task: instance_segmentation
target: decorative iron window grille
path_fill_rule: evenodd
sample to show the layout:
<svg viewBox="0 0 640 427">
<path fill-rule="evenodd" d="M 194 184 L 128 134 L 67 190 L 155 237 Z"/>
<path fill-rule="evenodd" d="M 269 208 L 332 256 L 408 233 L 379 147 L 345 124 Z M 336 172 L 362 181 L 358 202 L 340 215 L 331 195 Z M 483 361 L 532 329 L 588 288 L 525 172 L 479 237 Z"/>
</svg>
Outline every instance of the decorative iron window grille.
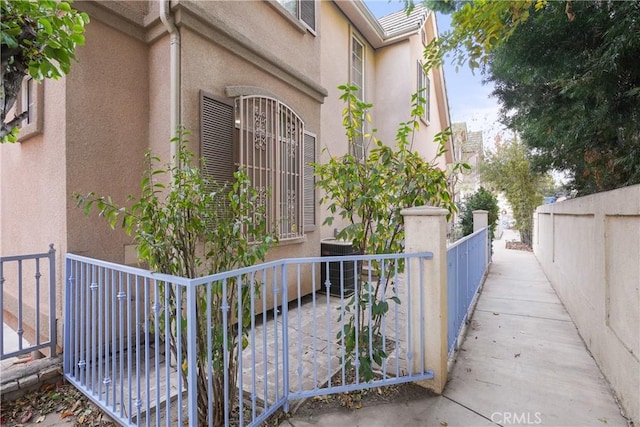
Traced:
<svg viewBox="0 0 640 427">
<path fill-rule="evenodd" d="M 295 112 L 277 99 L 261 96 L 242 96 L 236 100 L 236 124 L 239 134 L 239 165 L 243 167 L 250 179 L 254 188 L 258 190 L 267 223 L 276 225 L 278 237 L 283 240 L 301 237 L 303 233 L 303 165 L 304 123 Z"/>
</svg>

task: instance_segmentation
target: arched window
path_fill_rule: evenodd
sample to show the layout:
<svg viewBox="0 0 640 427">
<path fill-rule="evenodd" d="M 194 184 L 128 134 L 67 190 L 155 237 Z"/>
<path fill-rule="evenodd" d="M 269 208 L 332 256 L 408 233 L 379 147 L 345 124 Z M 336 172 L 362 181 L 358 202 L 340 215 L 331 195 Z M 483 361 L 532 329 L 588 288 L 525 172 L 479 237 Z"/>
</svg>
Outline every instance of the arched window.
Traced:
<svg viewBox="0 0 640 427">
<path fill-rule="evenodd" d="M 260 196 L 259 201 L 264 208 L 267 223 L 276 228 L 280 240 L 300 238 L 305 231 L 313 231 L 315 224 L 315 200 L 313 170 L 307 163 L 315 161 L 315 135 L 305 132 L 304 122 L 293 110 L 279 100 L 272 97 L 251 95 L 237 97 L 233 106 L 224 100 L 203 94 L 201 98 L 201 153 L 205 160 L 206 172 L 219 183 L 230 179 L 232 171 L 238 166 L 243 168 Z M 230 136 L 228 129 L 234 123 L 235 136 Z"/>
<path fill-rule="evenodd" d="M 236 126 L 239 130 L 239 163 L 246 171 L 253 185 L 259 191 L 261 204 L 265 207 L 266 219 L 269 224 L 276 224 L 279 238 L 284 239 L 296 238 L 302 235 L 303 154 L 304 124 L 298 115 L 291 109 L 277 99 L 261 96 L 241 96 L 236 101 Z"/>
</svg>

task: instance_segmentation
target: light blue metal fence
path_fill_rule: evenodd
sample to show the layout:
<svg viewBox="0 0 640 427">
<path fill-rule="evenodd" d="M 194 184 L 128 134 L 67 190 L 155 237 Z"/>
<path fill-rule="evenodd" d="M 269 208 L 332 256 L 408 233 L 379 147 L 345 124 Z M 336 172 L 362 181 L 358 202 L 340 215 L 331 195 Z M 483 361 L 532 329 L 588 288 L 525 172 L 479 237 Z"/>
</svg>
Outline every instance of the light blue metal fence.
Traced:
<svg viewBox="0 0 640 427">
<path fill-rule="evenodd" d="M 5 322 L 5 312 L 11 313 L 15 318 L 17 338 L 17 349 L 5 348 L 4 325 L 0 331 L 0 360 L 25 354 L 48 347 L 52 356 L 56 355 L 57 338 L 56 323 L 56 306 L 55 250 L 52 243 L 48 252 L 35 254 L 0 257 L 0 322 L 3 326 Z M 32 344 L 26 345 L 24 340 L 25 328 L 32 329 Z M 25 293 L 29 296 L 26 300 Z"/>
<path fill-rule="evenodd" d="M 412 338 L 412 328 L 429 327 L 408 322 L 415 315 L 407 302 L 418 289 L 410 289 L 407 283 L 423 283 L 423 266 L 433 256 L 429 253 L 413 254 L 317 257 L 281 260 L 195 279 L 175 277 L 73 255 L 67 255 L 66 266 L 64 376 L 115 419 L 125 425 L 197 425 L 198 414 L 206 425 L 214 425 L 214 421 L 229 425 L 258 425 L 281 408 L 288 410 L 289 401 L 306 397 L 433 378 L 433 373 L 424 367 L 424 342 Z M 410 277 L 408 263 L 419 263 L 419 278 Z M 371 366 L 374 377 L 368 380 L 366 366 Z M 237 375 L 228 369 L 233 361 L 237 366 Z"/>
<path fill-rule="evenodd" d="M 459 338 L 464 325 L 471 313 L 474 301 L 484 278 L 490 259 L 490 241 L 487 237 L 487 227 L 459 240 L 447 248 L 448 322 L 448 349 L 450 356 L 457 347 Z"/>
</svg>

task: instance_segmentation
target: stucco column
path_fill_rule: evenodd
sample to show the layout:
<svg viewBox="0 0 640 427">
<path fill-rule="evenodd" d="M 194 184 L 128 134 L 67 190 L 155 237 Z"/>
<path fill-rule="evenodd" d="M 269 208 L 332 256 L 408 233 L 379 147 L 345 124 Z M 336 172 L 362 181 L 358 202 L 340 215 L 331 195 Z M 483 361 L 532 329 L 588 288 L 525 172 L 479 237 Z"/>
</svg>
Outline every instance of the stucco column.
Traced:
<svg viewBox="0 0 640 427">
<path fill-rule="evenodd" d="M 473 212 L 472 210 L 473 216 L 473 231 L 475 232 L 483 228 L 488 226 L 488 213 L 490 213 L 486 210 L 474 210 Z"/>
<path fill-rule="evenodd" d="M 405 236 L 405 253 L 412 253 L 428 251 L 433 253 L 433 259 L 422 261 L 422 272 L 420 263 L 414 260 L 409 264 L 407 277 L 409 280 L 407 294 L 411 298 L 406 298 L 409 309 L 409 321 L 411 325 L 411 337 L 412 369 L 418 371 L 424 366 L 435 373 L 434 379 L 418 382 L 422 386 L 431 389 L 438 394 L 442 392 L 447 380 L 447 296 L 446 231 L 447 227 L 446 218 L 447 213 L 445 209 L 424 206 L 404 209 L 400 212 L 404 216 Z M 424 353 L 424 359 L 420 358 Z"/>
<path fill-rule="evenodd" d="M 472 210 L 473 216 L 473 231 L 475 232 L 489 226 L 488 225 L 488 210 Z M 489 265 L 490 251 L 490 241 L 491 237 L 488 229 L 486 234 L 485 255 L 485 266 Z"/>
</svg>

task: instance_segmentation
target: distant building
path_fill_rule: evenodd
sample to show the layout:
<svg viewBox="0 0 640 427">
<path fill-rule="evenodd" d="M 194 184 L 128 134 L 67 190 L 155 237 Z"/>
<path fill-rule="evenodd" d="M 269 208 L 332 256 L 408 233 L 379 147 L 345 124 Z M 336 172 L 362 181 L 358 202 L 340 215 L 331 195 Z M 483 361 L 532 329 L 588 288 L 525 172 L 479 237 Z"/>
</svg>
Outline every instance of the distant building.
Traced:
<svg viewBox="0 0 640 427">
<path fill-rule="evenodd" d="M 457 176 L 457 182 L 455 187 L 456 193 L 456 202 L 460 202 L 470 195 L 477 191 L 481 187 L 480 169 L 483 159 L 483 144 L 482 131 L 468 131 L 466 122 L 452 124 L 453 137 L 456 153 L 455 157 L 458 161 L 466 163 L 472 168 L 465 170 Z"/>
</svg>

